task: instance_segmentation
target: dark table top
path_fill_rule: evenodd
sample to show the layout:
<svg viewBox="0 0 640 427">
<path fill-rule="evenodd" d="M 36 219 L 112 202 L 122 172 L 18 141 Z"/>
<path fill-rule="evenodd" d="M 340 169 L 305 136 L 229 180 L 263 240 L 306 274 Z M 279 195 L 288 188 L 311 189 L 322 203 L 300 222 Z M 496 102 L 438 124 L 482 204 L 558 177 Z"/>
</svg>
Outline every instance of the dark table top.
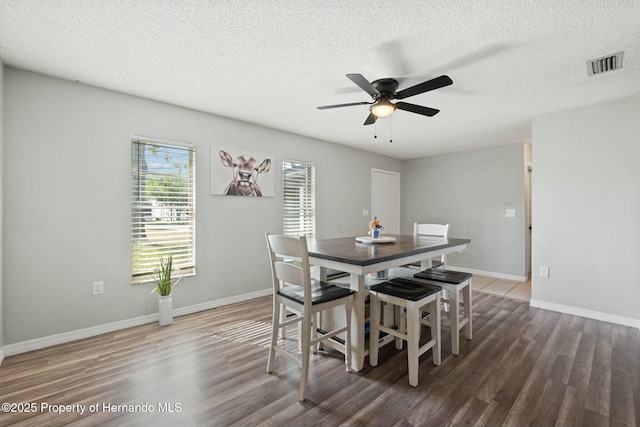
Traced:
<svg viewBox="0 0 640 427">
<path fill-rule="evenodd" d="M 392 243 L 360 243 L 352 237 L 318 240 L 311 240 L 307 241 L 309 256 L 319 258 L 363 266 L 447 248 L 471 243 L 469 239 L 431 237 L 407 235 L 395 235 L 385 234 L 384 236 L 396 237 L 396 241 Z"/>
</svg>

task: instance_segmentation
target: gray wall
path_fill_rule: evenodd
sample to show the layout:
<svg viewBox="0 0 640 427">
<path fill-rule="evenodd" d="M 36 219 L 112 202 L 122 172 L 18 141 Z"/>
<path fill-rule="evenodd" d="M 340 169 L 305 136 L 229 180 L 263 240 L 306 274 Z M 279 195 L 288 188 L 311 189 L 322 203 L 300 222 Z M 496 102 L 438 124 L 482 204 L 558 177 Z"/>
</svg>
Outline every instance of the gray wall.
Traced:
<svg viewBox="0 0 640 427">
<path fill-rule="evenodd" d="M 317 170 L 317 227 L 319 239 L 366 232 L 367 218 L 362 217 L 362 209 L 371 209 L 371 167 L 402 172 L 402 232 L 411 234 L 413 222 L 450 222 L 452 236 L 471 237 L 472 243 L 466 253 L 450 255 L 449 264 L 469 269 L 519 276 L 524 275 L 524 149 L 521 143 L 411 160 L 404 162 L 320 141 L 144 99 L 0 66 L 0 177 L 0 235 L 3 243 L 0 256 L 0 350 L 3 345 L 138 317 L 156 311 L 155 299 L 149 296 L 149 287 L 130 286 L 129 178 L 130 134 L 194 143 L 197 150 L 197 274 L 175 292 L 176 309 L 267 289 L 270 285 L 262 232 L 281 232 L 281 195 L 263 200 L 209 196 L 210 146 L 223 145 L 272 153 L 276 155 L 276 189 L 281 188 L 280 162 L 284 158 L 315 162 Z M 640 283 L 632 270 L 640 256 L 640 170 L 635 163 L 640 156 L 640 100 L 636 98 L 541 117 L 534 120 L 533 175 L 533 300 L 640 320 Z M 105 280 L 105 295 L 91 296 L 91 282 Z M 541 265 L 550 267 L 551 277 L 543 280 L 536 275 Z M 505 208 L 515 208 L 516 218 L 505 218 Z"/>
<path fill-rule="evenodd" d="M 465 253 L 448 255 L 448 265 L 508 276 L 525 277 L 524 147 L 523 143 L 510 144 L 404 161 L 402 225 L 404 233 L 412 233 L 413 222 L 430 223 L 450 223 L 450 237 L 462 237 L 471 239 L 471 243 Z M 506 208 L 515 208 L 516 218 L 506 218 Z"/>
<path fill-rule="evenodd" d="M 319 238 L 361 234 L 366 231 L 368 218 L 362 217 L 362 210 L 371 208 L 371 167 L 402 172 L 402 161 L 169 105 L 5 67 L 5 229 L 4 240 L 5 340 L 8 344 L 133 318 L 157 311 L 156 299 L 149 295 L 150 288 L 130 285 L 130 134 L 192 143 L 196 145 L 197 215 L 197 274 L 175 290 L 173 307 L 178 308 L 263 290 L 270 287 L 270 274 L 263 233 L 282 231 L 281 191 L 273 198 L 241 198 L 210 195 L 210 147 L 216 144 L 275 154 L 277 160 L 271 172 L 276 175 L 276 190 L 281 188 L 281 162 L 283 158 L 315 162 L 317 185 L 317 233 Z M 105 281 L 105 293 L 100 296 L 92 296 L 92 281 Z"/>
<path fill-rule="evenodd" d="M 640 280 L 637 273 L 637 267 L 640 260 L 640 110 L 640 97 L 551 114 L 533 120 L 533 218 L 534 222 L 532 256 L 532 303 L 539 305 L 557 304 L 636 320 L 636 326 L 640 326 Z M 537 273 L 540 266 L 550 267 L 550 278 L 540 278 Z"/>
</svg>

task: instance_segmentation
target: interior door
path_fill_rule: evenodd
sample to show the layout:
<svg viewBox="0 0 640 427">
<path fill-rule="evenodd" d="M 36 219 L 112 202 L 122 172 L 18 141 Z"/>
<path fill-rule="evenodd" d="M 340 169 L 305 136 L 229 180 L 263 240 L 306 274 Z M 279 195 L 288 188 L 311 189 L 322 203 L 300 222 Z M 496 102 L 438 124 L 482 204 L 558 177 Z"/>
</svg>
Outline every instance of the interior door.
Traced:
<svg viewBox="0 0 640 427">
<path fill-rule="evenodd" d="M 400 234 L 400 174 L 396 172 L 376 169 L 372 169 L 372 208 L 371 219 L 377 217 L 384 229 L 382 234 Z"/>
</svg>

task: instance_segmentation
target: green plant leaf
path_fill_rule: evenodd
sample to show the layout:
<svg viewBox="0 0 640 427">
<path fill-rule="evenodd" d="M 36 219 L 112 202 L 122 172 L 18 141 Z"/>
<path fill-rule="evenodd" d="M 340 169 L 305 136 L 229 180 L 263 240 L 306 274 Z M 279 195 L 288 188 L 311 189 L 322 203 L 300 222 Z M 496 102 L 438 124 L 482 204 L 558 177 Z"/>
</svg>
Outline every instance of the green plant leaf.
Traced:
<svg viewBox="0 0 640 427">
<path fill-rule="evenodd" d="M 172 289 L 183 277 L 178 278 L 173 284 L 174 279 L 172 277 L 172 265 L 173 257 L 170 253 L 166 260 L 162 257 L 160 257 L 158 268 L 154 272 L 154 278 L 156 282 L 156 286 L 152 292 L 157 292 L 161 296 L 167 296 L 171 295 Z"/>
</svg>

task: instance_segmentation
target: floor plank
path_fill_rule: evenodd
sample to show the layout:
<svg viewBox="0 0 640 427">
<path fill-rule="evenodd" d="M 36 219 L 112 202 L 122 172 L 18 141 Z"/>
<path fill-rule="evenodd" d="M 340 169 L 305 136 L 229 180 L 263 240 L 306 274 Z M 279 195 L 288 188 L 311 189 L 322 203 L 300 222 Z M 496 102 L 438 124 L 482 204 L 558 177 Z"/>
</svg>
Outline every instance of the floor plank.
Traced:
<svg viewBox="0 0 640 427">
<path fill-rule="evenodd" d="M 433 366 L 430 351 L 420 358 L 418 387 L 408 386 L 406 350 L 397 351 L 392 344 L 381 349 L 378 367 L 365 366 L 359 373 L 345 373 L 343 356 L 330 348 L 312 357 L 307 402 L 297 402 L 299 369 L 287 360 L 277 356 L 272 375 L 266 371 L 272 301 L 267 297 L 176 318 L 171 326 L 145 325 L 6 358 L 0 369 L 0 401 L 35 404 L 35 411 L 0 412 L 0 426 L 230 426 L 313 426 L 317 425 L 380 426 L 514 426 L 529 425 L 582 426 L 640 426 L 640 330 L 531 307 L 526 302 L 474 291 L 474 340 L 461 340 L 459 356 L 450 354 L 449 319 L 443 318 L 443 349 L 441 366 Z M 55 405 L 73 405 L 62 414 Z M 431 332 L 425 328 L 425 341 Z"/>
</svg>

